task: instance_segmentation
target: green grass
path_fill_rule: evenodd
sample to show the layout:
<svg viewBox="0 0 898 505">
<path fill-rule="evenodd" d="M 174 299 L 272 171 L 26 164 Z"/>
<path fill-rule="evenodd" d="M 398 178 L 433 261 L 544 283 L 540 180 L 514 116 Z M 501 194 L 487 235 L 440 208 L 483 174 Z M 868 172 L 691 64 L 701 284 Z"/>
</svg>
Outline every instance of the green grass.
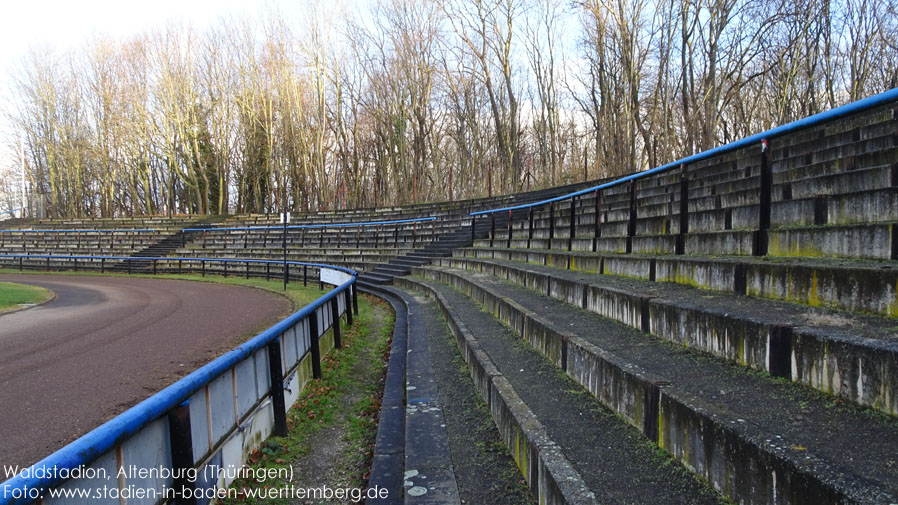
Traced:
<svg viewBox="0 0 898 505">
<path fill-rule="evenodd" d="M 49 299 L 54 295 L 51 291 L 41 287 L 18 284 L 6 282 L 0 282 L 0 312 L 10 309 L 14 309 L 22 305 L 39 303 Z"/>
<path fill-rule="evenodd" d="M 335 468 L 341 474 L 335 477 L 353 487 L 364 488 L 367 470 L 370 465 L 376 433 L 376 418 L 379 411 L 378 392 L 381 380 L 371 380 L 371 372 L 363 378 L 354 373 L 360 362 L 377 360 L 371 370 L 374 375 L 382 375 L 382 363 L 388 348 L 393 328 L 393 316 L 385 306 L 376 307 L 363 297 L 359 297 L 359 315 L 352 326 L 342 325 L 343 349 L 335 349 L 322 359 L 322 379 L 309 382 L 287 415 L 288 433 L 286 437 L 271 437 L 250 455 L 247 465 L 256 469 L 285 469 L 308 453 L 311 439 L 323 429 L 336 426 L 342 429 L 343 439 L 347 444 Z M 225 505 L 264 503 L 246 496 L 246 488 L 279 487 L 289 486 L 291 482 L 275 479 L 259 482 L 239 478 L 230 486 L 240 491 L 237 499 L 225 498 L 220 501 Z M 341 396 L 350 389 L 362 390 L 359 402 L 347 407 L 341 406 Z M 376 319 L 381 317 L 384 322 L 378 335 L 368 338 Z M 288 504 L 288 499 L 269 499 L 264 504 Z"/>
</svg>

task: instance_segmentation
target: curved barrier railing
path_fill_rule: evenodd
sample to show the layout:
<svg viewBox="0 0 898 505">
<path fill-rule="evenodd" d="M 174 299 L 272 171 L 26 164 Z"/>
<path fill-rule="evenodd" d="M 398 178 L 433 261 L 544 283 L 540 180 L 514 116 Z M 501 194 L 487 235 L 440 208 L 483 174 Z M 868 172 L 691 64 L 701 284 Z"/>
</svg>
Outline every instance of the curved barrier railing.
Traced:
<svg viewBox="0 0 898 505">
<path fill-rule="evenodd" d="M 549 205 L 549 245 L 554 235 L 554 204 L 569 199 L 572 216 L 576 205 L 576 199 L 582 196 L 594 194 L 596 208 L 594 228 L 595 237 L 599 237 L 601 222 L 598 211 L 601 199 L 601 190 L 679 169 L 681 186 L 680 211 L 680 236 L 677 243 L 676 254 L 683 254 L 683 236 L 688 230 L 688 165 L 719 155 L 757 144 L 761 145 L 761 214 L 759 218 L 759 230 L 767 230 L 770 224 L 770 191 L 772 184 L 772 176 L 767 156 L 770 139 L 863 111 L 898 100 L 898 87 L 891 90 L 780 126 L 652 169 L 618 178 L 611 181 L 560 196 L 531 203 L 473 212 L 469 214 L 472 218 L 471 228 L 473 240 L 477 216 L 491 216 L 491 238 L 495 231 L 495 214 L 508 212 L 509 241 L 511 236 L 513 211 L 528 209 L 529 235 L 532 240 L 533 221 L 532 208 Z M 631 205 L 628 235 L 634 235 L 636 226 L 636 184 L 631 184 Z M 576 231 L 575 219 L 570 219 L 570 237 L 574 239 Z M 766 255 L 766 246 L 754 252 L 758 255 Z M 593 252 L 597 242 L 593 239 Z"/>
<path fill-rule="evenodd" d="M 318 268 L 319 281 L 335 285 L 334 289 L 248 341 L 198 369 L 40 461 L 19 471 L 0 486 L 0 505 L 18 505 L 42 500 L 50 502 L 109 502 L 132 501 L 157 504 L 172 501 L 191 503 L 221 497 L 238 473 L 249 452 L 271 434 L 286 435 L 286 410 L 294 403 L 308 378 L 321 378 L 321 355 L 331 347 L 340 348 L 340 317 L 345 315 L 348 325 L 358 313 L 355 285 L 357 273 L 350 269 L 314 263 L 287 262 L 292 265 Z M 283 262 L 264 260 L 240 260 L 205 258 L 165 258 L 41 256 L 55 261 L 152 261 L 193 262 L 230 264 L 235 262 L 250 265 L 282 266 Z M 0 255 L 1 259 L 33 259 L 27 255 Z"/>
<path fill-rule="evenodd" d="M 383 226 L 394 225 L 412 224 L 411 233 L 411 240 L 413 248 L 418 241 L 418 224 L 430 222 L 431 226 L 431 238 L 435 237 L 435 224 L 437 217 L 428 217 L 381 221 L 359 222 L 329 223 L 299 225 L 228 227 L 186 228 L 181 230 L 182 248 L 187 242 L 187 233 L 202 232 L 204 241 L 207 233 L 225 232 L 278 231 L 282 233 L 285 241 L 287 231 L 292 230 L 323 229 L 336 228 L 341 230 L 341 234 L 338 240 L 342 240 L 342 230 L 349 228 L 356 228 L 356 243 L 360 245 L 360 233 L 363 228 L 375 226 L 379 232 L 375 234 L 375 248 L 380 246 L 380 232 Z M 394 245 L 399 246 L 399 226 L 395 226 L 393 233 Z M 244 248 L 248 247 L 249 234 L 247 232 L 244 236 Z M 324 234 L 320 234 L 318 238 L 320 247 L 324 245 Z M 267 247 L 267 234 L 263 234 L 263 247 Z"/>
<path fill-rule="evenodd" d="M 364 222 L 327 223 L 304 225 L 272 226 L 227 227 L 207 228 L 185 228 L 181 230 L 185 232 L 194 231 L 208 232 L 221 231 L 241 231 L 262 230 L 303 229 L 326 228 L 355 227 L 359 227 L 374 226 L 392 224 L 401 224 L 436 221 L 436 217 L 426 217 L 422 218 L 417 218 L 396 220 Z"/>
</svg>

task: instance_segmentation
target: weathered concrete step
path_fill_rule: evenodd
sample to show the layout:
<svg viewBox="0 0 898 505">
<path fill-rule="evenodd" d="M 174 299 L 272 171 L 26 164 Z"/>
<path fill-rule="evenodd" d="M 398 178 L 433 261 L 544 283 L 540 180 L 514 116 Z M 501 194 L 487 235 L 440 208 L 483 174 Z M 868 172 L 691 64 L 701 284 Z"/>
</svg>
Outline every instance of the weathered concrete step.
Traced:
<svg viewBox="0 0 898 505">
<path fill-rule="evenodd" d="M 399 257 L 397 258 L 390 259 L 388 263 L 397 265 L 408 266 L 406 267 L 418 266 L 429 263 L 429 261 L 420 258 L 416 259 L 416 258 Z"/>
<path fill-rule="evenodd" d="M 389 276 L 381 275 L 370 272 L 365 272 L 358 276 L 359 281 L 376 285 L 380 285 L 389 284 L 393 282 L 393 278 Z"/>
<path fill-rule="evenodd" d="M 395 276 L 408 275 L 410 271 L 409 267 L 405 267 L 388 265 L 380 265 L 373 270 L 372 273 L 386 275 Z"/>
<path fill-rule="evenodd" d="M 571 381 L 558 373 L 551 363 L 521 342 L 514 334 L 460 293 L 440 283 L 404 278 L 399 281 L 402 287 L 424 291 L 435 300 L 450 326 L 476 386 L 487 403 L 502 436 L 539 503 L 592 504 L 596 503 L 631 504 L 701 504 L 720 503 L 720 498 L 697 479 L 691 477 L 641 439 L 639 433 L 582 391 Z"/>
<path fill-rule="evenodd" d="M 433 302 L 421 293 L 412 293 L 392 288 L 384 288 L 384 292 L 400 300 L 407 315 L 407 332 L 410 338 L 407 352 L 403 351 L 403 357 L 409 356 L 408 384 L 401 384 L 409 399 L 407 409 L 403 407 L 404 422 L 411 427 L 405 440 L 411 446 L 405 468 L 406 484 L 406 503 L 458 503 L 460 498 L 463 503 L 490 503 L 513 505 L 533 500 L 527 488 L 520 485 L 514 461 L 506 451 L 496 449 L 502 442 L 491 422 L 489 411 L 479 398 L 478 393 L 457 352 L 451 332 Z M 452 492 L 450 483 L 455 485 L 456 491 Z"/>
<path fill-rule="evenodd" d="M 400 293 L 393 291 L 409 308 L 407 319 L 408 329 L 406 368 L 406 389 L 404 503 L 408 505 L 415 504 L 461 504 L 453 467 L 447 431 L 433 370 L 427 337 L 424 331 L 429 322 L 414 303 Z"/>
<path fill-rule="evenodd" d="M 734 257 L 709 257 L 678 255 L 655 255 L 592 253 L 588 252 L 474 247 L 454 250 L 454 256 L 510 260 L 578 271 L 681 284 L 708 290 L 746 294 L 750 296 L 890 317 L 898 317 L 898 263 L 854 260 Z"/>
<path fill-rule="evenodd" d="M 731 255 L 750 256 L 757 252 L 765 234 L 767 238 L 768 248 L 767 255 L 781 257 L 836 258 L 883 260 L 898 259 L 898 224 L 891 222 L 857 224 L 775 228 L 761 232 L 757 230 L 740 230 L 706 231 L 685 234 L 685 253 L 692 255 Z M 673 254 L 676 250 L 677 235 L 671 234 L 647 235 L 637 235 L 633 237 L 607 236 L 603 233 L 596 243 L 596 252 L 630 252 L 646 254 Z M 511 247 L 544 249 L 589 251 L 593 249 L 593 238 L 589 236 L 570 240 L 557 236 L 550 243 L 548 238 L 534 239 L 528 243 L 527 239 L 512 239 Z M 493 244 L 505 245 L 504 233 L 498 232 Z M 476 246 L 489 246 L 489 240 L 480 239 L 473 241 Z"/>
<path fill-rule="evenodd" d="M 833 504 L 838 503 L 894 503 L 898 494 L 898 465 L 894 464 L 898 443 L 898 421 L 852 407 L 835 405 L 829 397 L 793 384 L 779 382 L 663 341 L 652 339 L 631 328 L 484 274 L 429 268 L 423 273 L 458 288 L 541 352 L 604 403 L 734 501 L 741 503 Z M 531 386 L 545 380 L 543 373 Z"/>
<path fill-rule="evenodd" d="M 898 415 L 898 339 L 894 331 L 894 320 L 836 312 L 815 308 L 730 294 L 711 294 L 687 286 L 600 275 L 492 259 L 451 258 L 439 262 L 446 267 L 486 273 L 616 321 L 664 340 L 680 344 L 744 366 L 786 378 L 891 415 Z M 440 270 L 434 267 L 420 267 L 412 270 L 417 274 Z"/>
</svg>

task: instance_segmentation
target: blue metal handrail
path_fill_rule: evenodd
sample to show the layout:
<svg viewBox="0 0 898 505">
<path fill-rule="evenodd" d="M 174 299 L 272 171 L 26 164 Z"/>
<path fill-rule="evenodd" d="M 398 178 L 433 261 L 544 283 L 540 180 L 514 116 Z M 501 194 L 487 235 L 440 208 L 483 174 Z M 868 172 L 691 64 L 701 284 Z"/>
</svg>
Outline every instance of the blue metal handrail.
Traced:
<svg viewBox="0 0 898 505">
<path fill-rule="evenodd" d="M 39 478 L 37 471 L 28 471 L 28 478 L 18 475 L 4 482 L 0 488 L 0 505 L 21 505 L 33 501 L 24 493 L 25 497 L 13 500 L 13 490 L 46 489 L 59 484 L 64 480 L 58 477 L 59 470 L 71 470 L 89 464 L 157 419 L 182 403 L 198 390 L 258 351 L 316 310 L 332 300 L 355 283 L 358 272 L 348 268 L 317 263 L 289 262 L 289 264 L 334 269 L 350 274 L 351 278 L 293 314 L 247 341 L 158 392 L 31 466 L 30 470 L 41 469 L 54 470 Z M 120 257 L 29 255 L 0 255 L 0 257 L 24 257 L 50 259 L 177 260 L 228 262 L 232 261 L 260 263 L 284 264 L 280 261 L 253 259 L 242 260 L 226 258 Z"/>
<path fill-rule="evenodd" d="M 99 232 L 103 233 L 128 232 L 158 232 L 158 229 L 119 229 L 117 228 L 111 229 L 32 229 L 0 229 L 0 233 L 70 233 Z"/>
<path fill-rule="evenodd" d="M 270 260 L 249 258 L 245 259 L 237 258 L 214 258 L 192 257 L 175 257 L 171 256 L 157 257 L 129 256 L 101 256 L 79 255 L 48 255 L 4 254 L 0 254 L 0 258 L 46 259 L 79 259 L 126 261 L 158 261 L 162 260 L 171 261 L 184 261 L 203 262 L 267 264 L 283 265 L 285 262 L 278 260 Z M 291 261 L 287 261 L 287 265 L 307 266 L 332 269 L 342 271 L 351 275 L 357 275 L 357 271 L 344 267 L 318 263 Z"/>
<path fill-rule="evenodd" d="M 687 164 L 707 159 L 714 156 L 735 150 L 771 138 L 823 123 L 838 118 L 863 111 L 898 99 L 898 87 L 891 90 L 783 125 L 744 138 L 652 169 L 622 177 L 609 182 L 560 196 L 532 203 L 505 207 L 469 213 L 470 216 L 476 216 L 536 207 L 592 193 L 596 191 L 653 175 Z"/>
<path fill-rule="evenodd" d="M 436 217 L 421 218 L 381 221 L 364 222 L 358 223 L 353 222 L 345 223 L 332 223 L 305 225 L 292 225 L 285 228 L 290 229 L 332 228 L 345 227 L 355 227 L 391 224 L 398 224 L 435 221 Z M 283 230 L 285 226 L 254 226 L 250 227 L 205 228 L 187 228 L 180 230 L 184 232 L 191 231 L 215 232 L 216 231 L 238 231 L 261 230 Z"/>
</svg>

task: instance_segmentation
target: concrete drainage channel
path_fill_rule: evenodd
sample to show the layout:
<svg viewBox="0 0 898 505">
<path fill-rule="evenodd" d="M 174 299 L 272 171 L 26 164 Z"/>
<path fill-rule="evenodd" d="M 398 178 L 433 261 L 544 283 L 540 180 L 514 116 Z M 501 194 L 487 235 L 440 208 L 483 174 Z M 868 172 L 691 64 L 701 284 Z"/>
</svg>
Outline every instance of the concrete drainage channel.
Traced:
<svg viewBox="0 0 898 505">
<path fill-rule="evenodd" d="M 452 466 L 442 409 L 437 400 L 436 387 L 426 343 L 419 338 L 410 345 L 408 336 L 421 333 L 418 329 L 417 312 L 409 310 L 409 304 L 414 307 L 415 301 L 399 291 L 366 283 L 360 286 L 361 290 L 390 302 L 396 314 L 393 339 L 384 391 L 369 487 L 379 486 L 389 490 L 389 499 L 367 499 L 369 505 L 393 503 L 461 503 Z"/>
</svg>

